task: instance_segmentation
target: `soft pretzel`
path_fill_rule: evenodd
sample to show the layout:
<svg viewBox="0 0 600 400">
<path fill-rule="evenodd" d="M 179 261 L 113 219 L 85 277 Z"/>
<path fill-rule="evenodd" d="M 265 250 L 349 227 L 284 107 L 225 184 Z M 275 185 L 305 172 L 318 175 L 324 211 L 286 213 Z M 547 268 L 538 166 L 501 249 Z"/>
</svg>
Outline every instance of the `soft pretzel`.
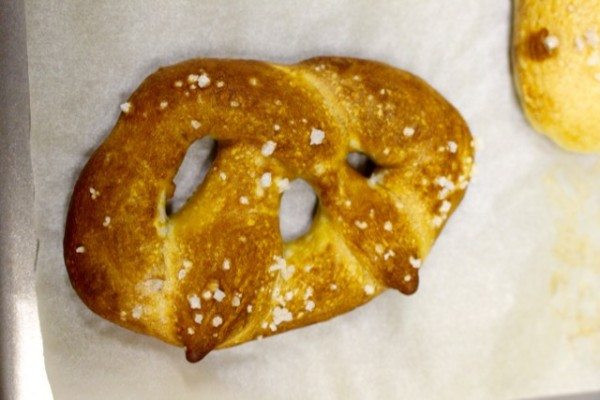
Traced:
<svg viewBox="0 0 600 400">
<path fill-rule="evenodd" d="M 564 148 L 571 150 L 585 152 L 600 152 L 600 0 L 582 0 L 578 1 L 556 0 L 516 0 L 514 10 L 513 55 L 513 67 L 517 90 L 526 115 L 535 129 L 546 134 Z"/>
<path fill-rule="evenodd" d="M 467 185 L 473 160 L 472 139 L 465 123 L 456 110 L 423 81 L 410 74 L 377 62 L 349 58 L 319 57 L 289 66 L 242 60 L 197 59 L 160 69 L 147 78 L 122 107 L 122 113 L 112 133 L 90 158 L 75 186 L 68 214 L 64 244 L 65 261 L 72 284 L 84 303 L 99 315 L 122 326 L 186 348 L 187 360 L 198 361 L 214 348 L 223 348 L 328 319 L 369 301 L 388 286 L 409 295 L 417 289 L 419 267 L 444 224 L 461 199 Z M 208 134 L 217 141 L 217 156 L 205 180 L 180 211 L 167 217 L 164 206 L 174 192 L 173 179 L 190 143 Z M 279 201 L 289 181 L 296 178 L 307 180 L 318 196 L 318 209 L 309 233 L 289 243 L 282 242 L 278 222 Z M 377 166 L 372 176 L 366 178 L 346 164 L 347 154 L 354 151 L 366 153 Z"/>
</svg>

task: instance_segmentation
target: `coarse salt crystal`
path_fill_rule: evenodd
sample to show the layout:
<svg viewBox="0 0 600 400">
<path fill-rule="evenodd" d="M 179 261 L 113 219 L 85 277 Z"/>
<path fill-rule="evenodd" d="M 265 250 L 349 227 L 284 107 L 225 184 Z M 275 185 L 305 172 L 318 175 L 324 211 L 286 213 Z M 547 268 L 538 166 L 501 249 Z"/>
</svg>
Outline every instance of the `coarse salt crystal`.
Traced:
<svg viewBox="0 0 600 400">
<path fill-rule="evenodd" d="M 415 133 L 415 128 L 410 126 L 408 126 L 403 129 L 403 135 L 406 137 L 412 137 Z"/>
<path fill-rule="evenodd" d="M 439 209 L 440 212 L 445 214 L 445 213 L 449 212 L 451 208 L 451 204 L 449 201 L 445 200 L 444 200 L 441 205 Z"/>
<path fill-rule="evenodd" d="M 200 128 L 201 127 L 201 123 L 199 121 L 195 120 L 191 120 L 191 124 L 192 128 L 196 130 Z"/>
<path fill-rule="evenodd" d="M 194 319 L 195 323 L 200 324 L 201 324 L 203 319 L 203 315 L 198 313 L 197 312 L 194 316 Z"/>
<path fill-rule="evenodd" d="M 243 205 L 247 205 L 249 204 L 249 200 L 247 196 L 241 196 L 239 199 L 239 203 Z"/>
<path fill-rule="evenodd" d="M 367 222 L 358 220 L 355 220 L 354 222 L 357 227 L 362 230 L 366 229 L 368 226 Z"/>
<path fill-rule="evenodd" d="M 132 317 L 135 319 L 140 319 L 143 313 L 143 307 L 140 305 L 136 305 L 132 310 Z"/>
<path fill-rule="evenodd" d="M 107 216 L 106 215 L 102 224 L 104 227 L 108 227 L 109 226 L 111 221 L 111 217 Z"/>
<path fill-rule="evenodd" d="M 281 178 L 283 179 L 276 179 L 276 184 L 278 188 L 279 193 L 283 193 L 284 192 L 290 188 L 290 184 L 289 179 L 285 178 Z"/>
<path fill-rule="evenodd" d="M 200 309 L 201 307 L 201 301 L 199 297 L 195 294 L 192 294 L 187 297 L 190 308 L 195 309 Z"/>
<path fill-rule="evenodd" d="M 446 177 L 442 176 L 435 178 L 435 183 L 440 186 L 451 191 L 454 189 L 454 183 Z"/>
<path fill-rule="evenodd" d="M 166 109 L 168 105 L 168 101 L 162 100 L 164 101 L 161 101 L 159 106 L 161 110 L 162 110 Z"/>
<path fill-rule="evenodd" d="M 223 262 L 222 265 L 222 269 L 225 270 L 229 270 L 231 267 L 231 263 L 230 259 L 226 258 Z"/>
<path fill-rule="evenodd" d="M 273 322 L 275 325 L 279 325 L 283 322 L 287 322 L 292 321 L 293 317 L 292 313 L 287 309 L 288 308 L 276 306 L 273 310 Z"/>
<path fill-rule="evenodd" d="M 452 141 L 448 141 L 447 146 L 450 153 L 456 153 L 458 148 L 458 146 L 456 142 Z"/>
<path fill-rule="evenodd" d="M 397 254 L 391 249 L 389 249 L 384 255 L 383 257 L 386 261 L 391 258 L 395 256 Z"/>
<path fill-rule="evenodd" d="M 313 287 L 309 286 L 305 291 L 304 296 L 304 300 L 308 299 L 309 298 L 314 295 L 314 291 Z"/>
<path fill-rule="evenodd" d="M 79 246 L 74 250 L 77 251 L 75 252 L 80 254 L 85 253 L 85 247 L 83 246 Z"/>
<path fill-rule="evenodd" d="M 270 172 L 267 172 L 263 173 L 260 179 L 260 186 L 264 188 L 267 188 L 271 186 L 272 179 L 272 175 Z"/>
<path fill-rule="evenodd" d="M 422 260 L 421 259 L 410 256 L 409 259 L 409 263 L 413 268 L 418 269 L 420 268 L 422 264 Z"/>
<path fill-rule="evenodd" d="M 213 297 L 217 302 L 221 302 L 226 296 L 226 295 L 223 291 L 218 288 L 214 291 L 213 296 Z"/>
<path fill-rule="evenodd" d="M 240 306 L 241 302 L 241 300 L 239 296 L 237 295 L 235 295 L 232 300 L 231 303 L 232 306 L 236 307 Z"/>
<path fill-rule="evenodd" d="M 132 109 L 132 104 L 129 102 L 124 102 L 126 103 L 122 103 L 120 106 L 121 111 L 126 114 L 130 113 Z"/>
<path fill-rule="evenodd" d="M 315 306 L 315 305 L 314 301 L 310 300 L 307 300 L 305 304 L 305 309 L 310 312 L 314 310 Z"/>
<path fill-rule="evenodd" d="M 393 226 L 391 222 L 392 221 L 386 221 L 383 226 L 385 231 L 391 232 L 393 230 Z"/>
<path fill-rule="evenodd" d="M 212 320 L 212 324 L 215 328 L 216 327 L 220 326 L 223 322 L 223 318 L 217 315 Z"/>
<path fill-rule="evenodd" d="M 266 157 L 272 155 L 276 148 L 277 144 L 273 141 L 270 140 L 263 144 L 261 151 L 261 154 Z"/>
<path fill-rule="evenodd" d="M 559 47 L 560 43 L 559 38 L 553 35 L 549 35 L 543 39 L 543 43 L 545 48 L 549 51 L 555 50 L 555 49 Z"/>
<path fill-rule="evenodd" d="M 319 145 L 323 143 L 325 136 L 325 135 L 324 131 L 314 128 L 312 128 L 310 135 L 310 145 Z"/>
<path fill-rule="evenodd" d="M 375 289 L 373 285 L 368 284 L 364 286 L 364 292 L 368 295 L 373 295 L 375 293 Z"/>
<path fill-rule="evenodd" d="M 96 188 L 90 187 L 89 190 L 91 197 L 94 201 L 100 194 L 100 192 L 95 189 Z"/>
<path fill-rule="evenodd" d="M 441 199 L 445 199 L 450 193 L 450 189 L 449 191 L 447 188 L 442 188 L 438 194 L 438 199 L 443 200 Z"/>
<path fill-rule="evenodd" d="M 382 183 L 383 182 L 384 172 L 380 172 L 382 173 L 374 173 L 368 178 L 367 182 L 370 187 L 374 187 L 377 185 Z"/>
<path fill-rule="evenodd" d="M 295 267 L 292 265 L 288 265 L 280 271 L 281 277 L 285 280 L 287 281 L 288 280 L 292 277 L 295 271 Z"/>
<path fill-rule="evenodd" d="M 210 79 L 206 73 L 204 73 L 199 76 L 198 75 L 197 81 L 198 87 L 203 88 L 204 88 L 210 85 L 211 80 Z"/>
<path fill-rule="evenodd" d="M 275 262 L 276 263 L 272 264 L 269 268 L 269 271 L 272 272 L 280 270 L 286 267 L 286 262 L 284 258 L 276 255 L 273 258 Z"/>
</svg>

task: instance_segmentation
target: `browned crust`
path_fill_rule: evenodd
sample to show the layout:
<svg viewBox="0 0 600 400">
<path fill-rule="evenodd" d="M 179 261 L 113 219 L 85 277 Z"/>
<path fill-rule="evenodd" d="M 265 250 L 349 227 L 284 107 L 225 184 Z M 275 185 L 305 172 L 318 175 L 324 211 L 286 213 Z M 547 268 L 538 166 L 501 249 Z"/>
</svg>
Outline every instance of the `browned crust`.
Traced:
<svg viewBox="0 0 600 400">
<path fill-rule="evenodd" d="M 516 89 L 524 112 L 533 127 L 553 140 L 562 147 L 568 150 L 580 152 L 600 152 L 600 67 L 600 0 L 583 0 L 576 2 L 561 0 L 516 0 L 514 6 L 512 41 L 512 66 Z"/>
<path fill-rule="evenodd" d="M 350 58 L 320 57 L 289 66 L 254 61 L 198 59 L 163 68 L 147 78 L 129 99 L 131 110 L 121 115 L 112 133 L 91 157 L 77 181 L 70 204 L 64 242 L 65 263 L 73 286 L 86 305 L 99 315 L 122 326 L 187 348 L 188 360 L 197 361 L 214 348 L 225 347 L 322 321 L 365 303 L 389 286 L 409 295 L 418 287 L 418 266 L 463 195 L 470 176 L 473 153 L 470 131 L 456 110 L 420 78 L 380 63 Z M 299 178 L 309 181 L 319 197 L 319 208 L 312 228 L 303 238 L 283 244 L 278 227 L 279 192 L 275 180 Z M 208 133 L 218 141 L 218 155 L 203 184 L 179 212 L 166 219 L 163 202 L 174 192 L 173 179 L 189 145 Z M 363 151 L 380 166 L 370 181 L 351 169 L 344 161 L 349 151 Z M 207 75 L 211 82 L 205 87 L 188 83 L 189 74 Z M 326 137 L 320 145 L 310 145 L 312 128 L 322 130 Z M 262 191 L 257 183 L 264 172 L 271 172 L 273 184 Z M 261 147 L 270 140 L 278 145 L 271 156 L 261 154 Z M 229 260 L 230 269 L 223 269 L 224 260 Z M 249 204 L 239 204 L 243 195 Z M 193 128 L 192 119 L 202 124 Z M 212 299 L 201 298 L 206 291 Z M 218 302 L 220 291 L 226 296 Z"/>
</svg>

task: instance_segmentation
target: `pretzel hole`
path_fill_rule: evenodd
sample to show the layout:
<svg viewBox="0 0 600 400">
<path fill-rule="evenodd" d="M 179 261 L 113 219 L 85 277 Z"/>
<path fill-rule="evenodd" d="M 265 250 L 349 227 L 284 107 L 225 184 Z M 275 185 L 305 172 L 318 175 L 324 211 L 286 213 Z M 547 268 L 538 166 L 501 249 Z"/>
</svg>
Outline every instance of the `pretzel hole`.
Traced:
<svg viewBox="0 0 600 400">
<path fill-rule="evenodd" d="M 287 243 L 295 240 L 306 234 L 312 226 L 313 222 L 318 206 L 317 196 L 311 186 L 304 179 L 296 179 L 291 182 L 289 189 L 284 192 L 280 202 L 279 219 L 280 233 L 284 242 Z"/>
<path fill-rule="evenodd" d="M 190 197 L 203 182 L 214 161 L 216 155 L 217 149 L 216 141 L 209 136 L 205 136 L 204 138 L 194 141 L 188 148 L 185 156 L 173 181 L 175 185 L 175 191 L 173 197 L 167 201 L 166 210 L 168 216 L 179 211 L 185 204 Z"/>
<path fill-rule="evenodd" d="M 349 166 L 363 176 L 367 178 L 370 178 L 378 166 L 373 159 L 364 153 L 360 152 L 351 152 L 346 156 L 346 161 Z"/>
</svg>

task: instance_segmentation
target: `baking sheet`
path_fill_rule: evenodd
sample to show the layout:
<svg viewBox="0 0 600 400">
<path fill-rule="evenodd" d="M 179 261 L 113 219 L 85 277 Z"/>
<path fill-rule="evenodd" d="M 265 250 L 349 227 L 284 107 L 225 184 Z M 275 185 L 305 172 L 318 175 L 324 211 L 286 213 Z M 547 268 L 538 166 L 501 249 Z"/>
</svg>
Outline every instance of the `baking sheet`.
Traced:
<svg viewBox="0 0 600 400">
<path fill-rule="evenodd" d="M 444 2 L 434 0 L 297 2 L 138 2 L 31 1 L 26 2 L 31 96 L 31 142 L 35 190 L 36 229 L 40 244 L 36 281 L 47 373 L 56 399 L 105 398 L 300 398 L 512 398 L 600 389 L 600 178 L 599 157 L 567 154 L 531 130 L 524 121 L 512 91 L 508 59 L 510 3 L 491 0 L 467 0 Z M 193 366 L 184 361 L 183 351 L 112 325 L 89 313 L 70 288 L 62 260 L 61 243 L 68 197 L 77 175 L 89 155 L 111 129 L 119 113 L 118 105 L 157 67 L 192 57 L 239 57 L 291 62 L 319 54 L 335 54 L 377 59 L 414 72 L 432 84 L 460 110 L 481 145 L 477 155 L 478 172 L 462 204 L 445 229 L 422 268 L 420 290 L 411 298 L 389 291 L 362 308 L 335 320 L 212 354 Z"/>
<path fill-rule="evenodd" d="M 25 17 L 25 7 L 21 1 L 0 0 L 0 137 L 2 141 L 0 148 L 0 339 L 0 399 L 49 399 L 51 395 L 44 368 L 41 336 L 34 285 L 34 265 L 36 246 L 33 225 L 33 188 L 31 164 L 29 154 L 29 103 Z"/>
</svg>

